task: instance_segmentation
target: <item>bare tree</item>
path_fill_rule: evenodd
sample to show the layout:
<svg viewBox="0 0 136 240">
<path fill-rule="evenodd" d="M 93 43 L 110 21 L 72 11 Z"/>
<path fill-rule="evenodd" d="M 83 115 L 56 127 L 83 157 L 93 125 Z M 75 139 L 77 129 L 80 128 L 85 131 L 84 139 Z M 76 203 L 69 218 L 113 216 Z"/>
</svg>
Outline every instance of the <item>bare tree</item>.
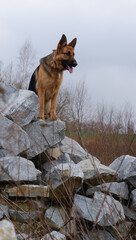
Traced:
<svg viewBox="0 0 136 240">
<path fill-rule="evenodd" d="M 69 121 L 69 108 L 71 101 L 71 96 L 69 90 L 66 88 L 62 87 L 59 92 L 58 98 L 57 100 L 57 104 L 56 108 L 57 114 L 61 119 L 65 121 Z"/>
<path fill-rule="evenodd" d="M 14 85 L 15 77 L 14 73 L 13 62 L 11 62 L 3 71 L 3 81 L 12 85 Z"/>
<path fill-rule="evenodd" d="M 28 84 L 28 82 L 30 78 L 32 70 L 32 68 L 34 65 L 35 57 L 35 53 L 31 44 L 29 41 L 26 41 L 25 43 L 20 50 L 19 53 L 17 65 L 17 82 L 20 86 L 20 88 L 26 88 Z"/>
<path fill-rule="evenodd" d="M 87 121 L 89 105 L 87 99 L 87 95 L 88 95 L 86 86 L 85 85 L 85 81 L 80 81 L 76 86 L 71 95 L 71 103 L 70 107 L 71 113 L 71 117 L 72 121 L 75 121 L 78 131 L 82 132 L 82 129 L 83 123 Z"/>
<path fill-rule="evenodd" d="M 89 119 L 89 114 L 90 104 L 88 100 L 88 95 L 87 90 L 85 85 L 85 81 L 81 81 L 73 88 L 68 88 L 70 89 L 65 88 L 61 88 L 61 90 L 58 97 L 57 106 L 57 113 L 59 117 L 66 121 L 67 125 L 67 130 L 70 126 L 71 130 L 72 132 L 73 130 L 78 132 L 78 134 L 82 134 L 81 133 L 86 124 L 88 119 Z"/>
</svg>

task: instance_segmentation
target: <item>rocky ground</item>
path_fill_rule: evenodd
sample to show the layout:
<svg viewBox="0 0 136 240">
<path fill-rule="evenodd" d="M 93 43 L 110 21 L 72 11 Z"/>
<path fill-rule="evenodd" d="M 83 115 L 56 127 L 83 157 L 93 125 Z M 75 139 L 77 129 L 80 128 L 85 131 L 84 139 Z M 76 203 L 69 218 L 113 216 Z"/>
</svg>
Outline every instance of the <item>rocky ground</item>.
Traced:
<svg viewBox="0 0 136 240">
<path fill-rule="evenodd" d="M 0 106 L 0 239 L 3 240 L 27 239 L 32 240 L 73 240 L 80 240 L 100 239 L 105 240 L 124 239 L 136 239 L 136 158 L 128 155 L 121 156 L 113 161 L 109 166 L 102 165 L 97 158 L 88 153 L 75 141 L 65 136 L 65 123 L 60 120 L 52 121 L 48 120 L 44 121 L 38 118 L 39 107 L 38 98 L 33 92 L 26 90 L 18 90 L 11 86 L 0 82 L 0 89 L 3 89 L 0 94 L 1 103 Z"/>
</svg>

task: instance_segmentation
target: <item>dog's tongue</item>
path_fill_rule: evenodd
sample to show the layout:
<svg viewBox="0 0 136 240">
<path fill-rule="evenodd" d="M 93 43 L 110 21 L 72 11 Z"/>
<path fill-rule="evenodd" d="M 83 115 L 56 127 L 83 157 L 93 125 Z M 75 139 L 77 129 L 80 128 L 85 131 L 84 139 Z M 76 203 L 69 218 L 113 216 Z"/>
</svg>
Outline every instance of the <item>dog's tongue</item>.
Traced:
<svg viewBox="0 0 136 240">
<path fill-rule="evenodd" d="M 73 72 L 73 68 L 69 66 L 68 65 L 68 69 L 69 73 L 72 73 Z"/>
</svg>

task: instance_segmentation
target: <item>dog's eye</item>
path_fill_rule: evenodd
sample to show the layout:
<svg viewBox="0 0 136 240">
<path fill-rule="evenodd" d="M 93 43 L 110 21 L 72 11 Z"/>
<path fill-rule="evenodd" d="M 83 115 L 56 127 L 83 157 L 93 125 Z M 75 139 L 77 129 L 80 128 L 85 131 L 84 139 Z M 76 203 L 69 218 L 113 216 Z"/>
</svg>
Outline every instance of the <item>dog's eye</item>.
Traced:
<svg viewBox="0 0 136 240">
<path fill-rule="evenodd" d="M 69 56 L 71 55 L 69 50 L 67 53 L 64 53 Z"/>
</svg>

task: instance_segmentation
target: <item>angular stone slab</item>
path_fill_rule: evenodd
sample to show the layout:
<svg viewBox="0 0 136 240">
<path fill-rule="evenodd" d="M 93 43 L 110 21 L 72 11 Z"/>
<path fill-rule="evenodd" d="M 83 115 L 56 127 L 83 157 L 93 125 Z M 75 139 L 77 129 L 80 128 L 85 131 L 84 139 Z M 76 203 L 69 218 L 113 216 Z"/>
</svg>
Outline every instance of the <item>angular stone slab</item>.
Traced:
<svg viewBox="0 0 136 240">
<path fill-rule="evenodd" d="M 73 163 L 77 163 L 85 159 L 89 159 L 88 158 L 92 160 L 93 161 L 101 162 L 97 159 L 97 158 L 88 153 L 74 140 L 70 138 L 66 137 L 62 140 L 62 141 L 60 145 L 60 148 L 63 153 L 68 153 L 73 161 L 75 162 Z"/>
<path fill-rule="evenodd" d="M 93 199 L 89 198 L 76 194 L 74 198 L 74 201 L 72 215 L 73 216 L 74 216 L 74 213 L 76 217 L 85 219 L 93 223 L 96 223 L 101 226 L 111 226 L 118 222 L 118 221 L 122 221 L 125 219 L 124 212 L 123 208 L 120 202 L 111 197 L 100 192 L 95 192 Z"/>
<path fill-rule="evenodd" d="M 80 167 L 84 174 L 84 183 L 86 183 L 88 185 L 96 185 L 100 183 L 100 180 L 104 180 L 106 182 L 110 182 L 112 180 L 114 175 L 116 180 L 116 172 L 110 168 L 96 161 L 92 161 L 89 159 L 85 159 L 87 160 L 80 161 L 77 165 Z"/>
<path fill-rule="evenodd" d="M 114 160 L 109 166 L 111 168 L 116 171 L 117 171 L 118 175 L 118 180 L 125 180 L 129 182 L 131 184 L 136 188 L 136 157 L 135 157 L 128 155 L 124 155 Z"/>
<path fill-rule="evenodd" d="M 45 198 L 49 198 L 49 187 L 41 185 L 32 185 L 26 184 L 28 185 L 20 185 L 19 187 L 7 188 L 6 187 L 5 191 L 8 195 L 10 197 L 23 197 L 38 198 L 36 197 Z"/>
<path fill-rule="evenodd" d="M 30 144 L 30 148 L 27 152 L 28 156 L 28 158 L 32 158 L 43 152 L 49 148 L 50 148 L 61 142 L 64 137 L 65 127 L 65 123 L 60 120 L 52 121 L 48 120 L 44 121 L 40 119 L 38 120 L 33 122 L 24 127 L 24 129 L 27 133 L 29 136 Z"/>
<path fill-rule="evenodd" d="M 33 162 L 21 157 L 3 157 L 5 158 L 0 158 L 0 182 L 3 181 L 33 181 L 37 180 L 37 177 L 42 174 L 41 173 L 40 171 L 36 169 L 33 163 Z"/>
<path fill-rule="evenodd" d="M 123 206 L 125 214 L 128 219 L 133 219 L 131 220 L 136 221 L 136 211 L 133 209 L 129 208 L 125 206 Z"/>
<path fill-rule="evenodd" d="M 4 115 L 22 127 L 28 124 L 33 120 L 37 119 L 38 118 L 39 110 L 39 102 L 38 97 L 34 92 L 26 90 L 18 90 L 15 92 L 13 92 L 6 103 L 5 109 L 2 111 Z"/>
<path fill-rule="evenodd" d="M 121 183 L 116 182 L 112 182 L 110 183 L 106 183 L 99 185 L 95 187 L 93 187 L 87 190 L 86 194 L 87 196 L 91 196 L 95 191 L 100 191 L 108 193 L 106 194 L 111 193 L 115 195 L 120 198 L 122 198 L 128 200 L 128 196 L 129 192 L 128 190 L 128 186 L 126 182 L 119 182 Z"/>
<path fill-rule="evenodd" d="M 79 167 L 75 164 L 70 163 L 63 163 L 52 167 L 51 171 L 47 174 L 45 176 L 45 182 L 49 184 L 50 185 L 51 193 L 51 197 L 57 199 L 64 199 L 70 195 L 77 189 L 81 187 L 83 178 L 83 173 Z M 70 194 L 69 192 L 70 190 Z"/>
<path fill-rule="evenodd" d="M 0 219 L 4 218 L 4 216 L 7 217 L 9 217 L 9 210 L 8 206 L 0 204 Z"/>
<path fill-rule="evenodd" d="M 17 155 L 25 151 L 30 147 L 30 143 L 29 138 L 26 132 L 20 127 L 16 124 L 14 123 L 10 120 L 3 116 L 4 115 L 0 113 L 0 148 L 3 149 L 12 155 Z"/>
<path fill-rule="evenodd" d="M 60 207 L 54 207 L 52 206 L 48 208 L 45 213 L 45 223 L 46 223 L 51 227 L 54 229 L 57 229 L 55 230 L 59 229 L 65 225 L 68 221 L 68 216 L 66 210 Z"/>
<path fill-rule="evenodd" d="M 32 217 L 33 219 L 38 220 L 40 215 L 41 215 L 41 212 L 35 211 L 37 212 L 33 211 L 31 212 L 27 212 L 23 211 L 25 212 L 18 210 L 10 209 L 9 212 L 10 212 L 10 216 L 12 220 L 17 221 L 23 223 L 30 222 Z"/>
<path fill-rule="evenodd" d="M 68 154 L 64 154 L 62 155 L 61 156 L 56 159 L 58 160 L 53 160 L 49 158 L 46 162 L 42 164 L 42 169 L 44 169 L 45 174 L 52 172 L 55 167 L 60 164 L 64 164 L 66 163 L 70 165 L 75 163 L 73 162 Z"/>
<path fill-rule="evenodd" d="M 136 189 L 135 189 L 131 192 L 130 197 L 132 202 L 131 203 L 131 207 L 136 210 Z"/>
</svg>

